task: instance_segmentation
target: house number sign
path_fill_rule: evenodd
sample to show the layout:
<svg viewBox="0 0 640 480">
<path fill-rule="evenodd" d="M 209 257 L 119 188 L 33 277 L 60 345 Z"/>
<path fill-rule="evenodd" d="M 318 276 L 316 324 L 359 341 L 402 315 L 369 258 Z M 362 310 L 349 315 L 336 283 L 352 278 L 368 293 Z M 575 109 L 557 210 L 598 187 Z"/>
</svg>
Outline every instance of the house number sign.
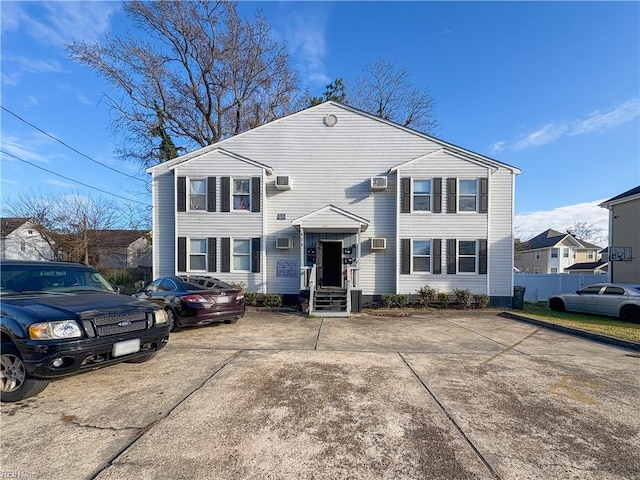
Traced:
<svg viewBox="0 0 640 480">
<path fill-rule="evenodd" d="M 278 213 L 277 216 L 277 220 L 286 220 L 286 214 L 284 213 Z"/>
</svg>

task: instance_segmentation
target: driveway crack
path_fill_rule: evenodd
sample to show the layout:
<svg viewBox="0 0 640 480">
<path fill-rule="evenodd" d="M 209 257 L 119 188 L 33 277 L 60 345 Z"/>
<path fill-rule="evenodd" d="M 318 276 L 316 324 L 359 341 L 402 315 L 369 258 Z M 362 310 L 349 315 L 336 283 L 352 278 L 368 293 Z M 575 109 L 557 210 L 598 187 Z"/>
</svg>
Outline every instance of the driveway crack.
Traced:
<svg viewBox="0 0 640 480">
<path fill-rule="evenodd" d="M 405 357 L 399 352 L 397 352 L 401 359 L 420 383 L 429 395 L 435 402 L 461 436 L 464 441 L 473 451 L 480 460 L 486 467 L 493 477 L 499 480 L 501 478 L 492 467 L 492 466 L 462 429 L 453 416 L 449 412 L 435 394 L 423 380 Z"/>
</svg>

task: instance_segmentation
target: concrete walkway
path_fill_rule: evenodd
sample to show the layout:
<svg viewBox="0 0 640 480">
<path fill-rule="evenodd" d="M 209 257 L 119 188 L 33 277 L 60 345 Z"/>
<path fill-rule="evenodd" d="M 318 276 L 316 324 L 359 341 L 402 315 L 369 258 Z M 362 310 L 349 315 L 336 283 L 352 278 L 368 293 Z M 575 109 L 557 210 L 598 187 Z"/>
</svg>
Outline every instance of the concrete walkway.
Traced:
<svg viewBox="0 0 640 480">
<path fill-rule="evenodd" d="M 54 382 L 38 397 L 1 407 L 1 469 L 3 477 L 55 479 L 494 479 L 640 479 L 640 359 L 636 352 L 579 338 L 490 314 L 457 312 L 400 318 L 353 316 L 347 319 L 306 318 L 298 315 L 251 312 L 236 324 L 189 329 L 172 334 L 169 345 L 147 364 L 124 364 Z"/>
</svg>

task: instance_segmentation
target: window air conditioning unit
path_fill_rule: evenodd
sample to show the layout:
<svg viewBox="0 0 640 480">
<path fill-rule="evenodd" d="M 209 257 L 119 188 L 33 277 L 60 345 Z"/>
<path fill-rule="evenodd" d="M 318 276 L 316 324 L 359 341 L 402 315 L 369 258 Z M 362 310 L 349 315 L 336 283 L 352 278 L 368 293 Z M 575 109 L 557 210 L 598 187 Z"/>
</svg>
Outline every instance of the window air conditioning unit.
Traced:
<svg viewBox="0 0 640 480">
<path fill-rule="evenodd" d="M 387 187 L 387 180 L 388 180 L 386 176 L 373 176 L 370 180 L 370 188 L 372 191 L 376 191 L 385 190 Z"/>
<path fill-rule="evenodd" d="M 292 187 L 292 180 L 290 176 L 276 176 L 275 183 L 276 188 L 279 190 L 290 190 Z"/>
<path fill-rule="evenodd" d="M 276 240 L 276 248 L 279 249 L 292 249 L 293 245 L 293 238 L 291 237 L 277 237 Z"/>
<path fill-rule="evenodd" d="M 386 238 L 371 238 L 371 244 L 370 246 L 371 250 L 382 250 L 386 249 Z"/>
</svg>

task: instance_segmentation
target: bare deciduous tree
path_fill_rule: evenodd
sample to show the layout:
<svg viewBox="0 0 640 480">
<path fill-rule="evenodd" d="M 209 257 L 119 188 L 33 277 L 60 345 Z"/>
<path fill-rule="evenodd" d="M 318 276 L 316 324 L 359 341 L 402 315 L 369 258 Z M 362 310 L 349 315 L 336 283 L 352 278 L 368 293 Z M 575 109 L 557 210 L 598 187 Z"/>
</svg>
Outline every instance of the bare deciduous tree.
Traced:
<svg viewBox="0 0 640 480">
<path fill-rule="evenodd" d="M 606 235 L 601 228 L 587 222 L 576 221 L 572 226 L 567 228 L 566 232 L 576 238 L 576 239 L 585 241 L 596 244 L 601 244 L 606 239 Z"/>
<path fill-rule="evenodd" d="M 383 59 L 371 62 L 363 68 L 363 75 L 355 82 L 355 87 L 348 96 L 350 105 L 383 118 L 424 133 L 433 134 L 437 133 L 439 126 L 435 113 L 434 101 L 427 89 L 419 89 L 414 87 L 409 80 L 409 71 L 403 67 L 397 67 L 393 62 Z"/>
<path fill-rule="evenodd" d="M 242 132 L 292 112 L 298 88 L 285 46 L 274 41 L 265 17 L 259 12 L 252 23 L 238 16 L 235 2 L 202 0 L 149 2 L 134 0 L 125 3 L 124 9 L 145 36 L 107 36 L 102 44 L 90 44 L 80 41 L 66 45 L 73 59 L 89 67 L 105 78 L 122 93 L 118 98 L 107 97 L 107 102 L 116 114 L 113 126 L 115 131 L 121 134 L 125 148 L 121 150 L 122 156 L 132 157 L 147 166 L 163 158 L 159 145 L 170 137 L 183 149 L 189 150 L 214 143 L 228 136 Z"/>
<path fill-rule="evenodd" d="M 22 192 L 5 203 L 5 209 L 10 216 L 28 218 L 33 220 L 35 228 L 47 242 L 53 251 L 63 251 L 66 259 L 88 263 L 99 250 L 98 232 L 102 230 L 111 229 L 120 222 L 120 213 L 113 202 L 103 199 L 94 199 L 77 193 L 61 195 L 55 195 L 48 193 L 28 193 Z"/>
</svg>

